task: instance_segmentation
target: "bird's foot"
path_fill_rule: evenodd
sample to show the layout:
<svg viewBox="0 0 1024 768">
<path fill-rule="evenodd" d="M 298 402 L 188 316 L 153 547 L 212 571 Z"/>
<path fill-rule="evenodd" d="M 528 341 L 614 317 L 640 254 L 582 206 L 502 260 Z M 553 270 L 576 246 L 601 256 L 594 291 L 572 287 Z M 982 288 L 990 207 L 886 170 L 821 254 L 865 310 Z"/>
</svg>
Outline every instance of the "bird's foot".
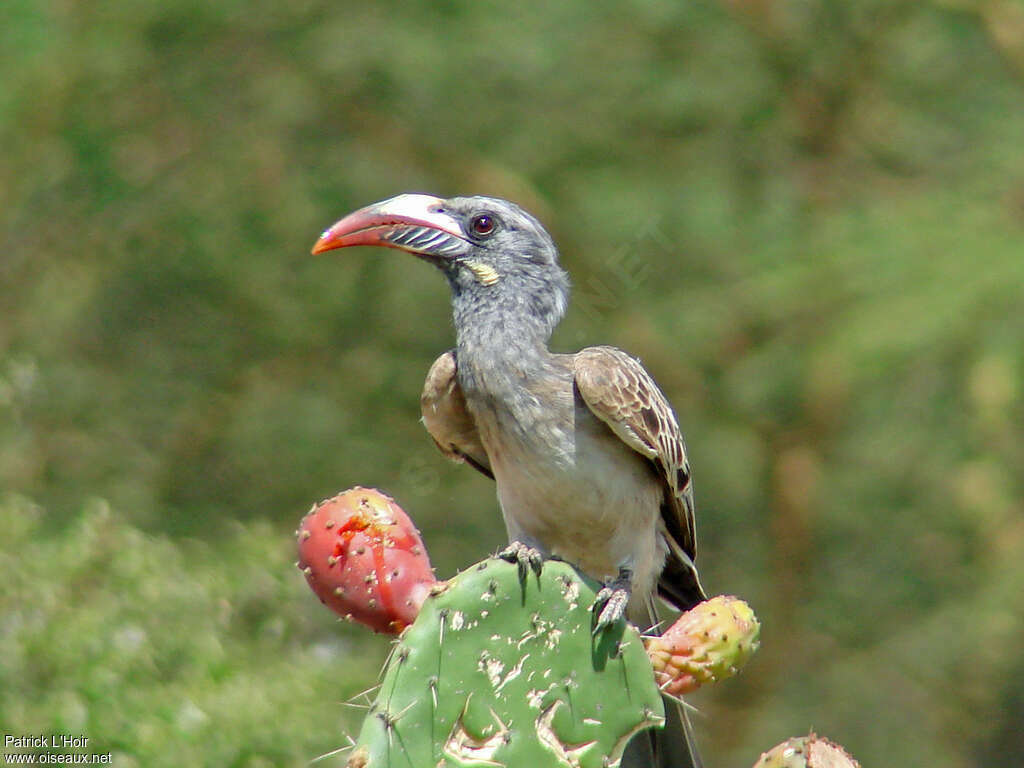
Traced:
<svg viewBox="0 0 1024 768">
<path fill-rule="evenodd" d="M 593 634 L 596 635 L 606 628 L 614 624 L 624 617 L 627 605 L 631 597 L 632 570 L 621 567 L 617 578 L 603 586 L 596 596 L 592 609 L 594 620 Z"/>
<path fill-rule="evenodd" d="M 529 546 L 519 541 L 513 541 L 504 549 L 496 553 L 499 558 L 518 565 L 520 582 L 525 580 L 530 569 L 539 577 L 543 568 L 544 557 L 540 550 Z"/>
</svg>

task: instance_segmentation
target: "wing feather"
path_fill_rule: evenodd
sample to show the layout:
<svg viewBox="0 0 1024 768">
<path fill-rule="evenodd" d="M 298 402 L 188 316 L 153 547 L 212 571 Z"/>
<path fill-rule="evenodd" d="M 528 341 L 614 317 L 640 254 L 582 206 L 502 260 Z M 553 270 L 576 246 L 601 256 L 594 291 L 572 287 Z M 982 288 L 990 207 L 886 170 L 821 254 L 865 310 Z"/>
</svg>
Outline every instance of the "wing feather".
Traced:
<svg viewBox="0 0 1024 768">
<path fill-rule="evenodd" d="M 454 461 L 467 463 L 488 477 L 494 479 L 489 459 L 480 439 L 474 420 L 467 407 L 464 396 L 456 376 L 456 359 L 454 349 L 439 356 L 428 372 L 421 397 L 421 407 L 422 419 L 428 431 L 443 454 Z"/>
<path fill-rule="evenodd" d="M 615 347 L 599 346 L 583 349 L 574 356 L 574 379 L 580 396 L 593 413 L 606 424 L 627 445 L 650 460 L 664 483 L 665 493 L 662 515 L 669 555 L 658 587 L 662 595 L 684 610 L 704 597 L 693 561 L 696 548 L 695 509 L 689 463 L 684 441 L 675 415 L 669 403 L 650 375 L 637 359 Z"/>
</svg>

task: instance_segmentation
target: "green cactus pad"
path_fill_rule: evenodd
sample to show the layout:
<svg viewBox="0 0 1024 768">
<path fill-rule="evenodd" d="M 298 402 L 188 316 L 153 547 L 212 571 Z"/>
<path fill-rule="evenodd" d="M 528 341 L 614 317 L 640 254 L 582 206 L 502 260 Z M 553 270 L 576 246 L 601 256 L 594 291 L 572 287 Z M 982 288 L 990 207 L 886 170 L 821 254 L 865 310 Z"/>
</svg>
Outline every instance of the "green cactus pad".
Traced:
<svg viewBox="0 0 1024 768">
<path fill-rule="evenodd" d="M 599 586 L 563 562 L 547 561 L 539 577 L 531 572 L 523 583 L 516 565 L 492 558 L 469 569 L 437 588 L 393 649 L 378 696 L 363 725 L 350 765 L 372 768 L 449 768 L 477 766 L 576 766 L 598 768 L 617 765 L 629 737 L 641 729 L 663 725 L 664 709 L 644 647 L 636 630 L 622 621 L 593 636 L 591 607 Z"/>
</svg>

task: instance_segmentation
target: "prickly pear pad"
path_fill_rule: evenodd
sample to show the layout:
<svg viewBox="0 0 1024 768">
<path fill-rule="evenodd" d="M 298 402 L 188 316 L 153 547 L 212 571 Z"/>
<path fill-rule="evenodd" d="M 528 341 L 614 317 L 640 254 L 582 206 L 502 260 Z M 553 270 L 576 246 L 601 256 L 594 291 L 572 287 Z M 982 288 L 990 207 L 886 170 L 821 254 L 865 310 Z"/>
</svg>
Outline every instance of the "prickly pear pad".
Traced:
<svg viewBox="0 0 1024 768">
<path fill-rule="evenodd" d="M 366 768 L 450 768 L 474 766 L 578 766 L 593 768 L 617 765 L 629 737 L 640 729 L 664 724 L 663 706 L 644 647 L 636 630 L 622 621 L 594 637 L 591 609 L 599 585 L 586 579 L 565 562 L 547 561 L 539 577 L 532 573 L 521 583 L 517 566 L 490 558 L 437 587 L 424 603 L 417 618 L 395 644 L 377 698 L 363 724 L 355 754 Z"/>
</svg>

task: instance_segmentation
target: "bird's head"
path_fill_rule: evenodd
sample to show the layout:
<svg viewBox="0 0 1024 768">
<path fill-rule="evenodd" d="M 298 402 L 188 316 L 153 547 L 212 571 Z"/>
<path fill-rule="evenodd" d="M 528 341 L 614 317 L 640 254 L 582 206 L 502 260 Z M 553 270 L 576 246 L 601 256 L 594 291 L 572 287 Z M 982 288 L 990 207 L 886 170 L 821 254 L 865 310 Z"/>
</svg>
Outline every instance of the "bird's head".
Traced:
<svg viewBox="0 0 1024 768">
<path fill-rule="evenodd" d="M 480 196 L 443 199 L 421 194 L 404 194 L 366 207 L 348 215 L 327 229 L 313 247 L 313 254 L 355 245 L 373 245 L 401 249 L 436 265 L 449 279 L 458 314 L 461 306 L 466 312 L 503 310 L 517 319 L 532 320 L 549 333 L 565 313 L 569 288 L 568 277 L 558 264 L 558 252 L 550 236 L 535 218 L 515 204 L 501 199 Z"/>
</svg>

